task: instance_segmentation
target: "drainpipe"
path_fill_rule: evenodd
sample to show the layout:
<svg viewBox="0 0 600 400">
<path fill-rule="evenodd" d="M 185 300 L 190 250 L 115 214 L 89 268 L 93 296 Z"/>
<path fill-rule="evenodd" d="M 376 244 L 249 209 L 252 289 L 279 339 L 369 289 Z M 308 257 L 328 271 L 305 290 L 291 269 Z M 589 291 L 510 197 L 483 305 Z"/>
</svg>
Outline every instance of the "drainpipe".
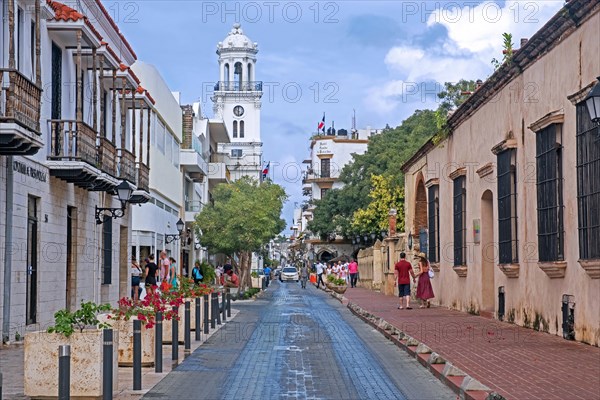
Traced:
<svg viewBox="0 0 600 400">
<path fill-rule="evenodd" d="M 13 222 L 14 180 L 13 161 L 13 156 L 8 156 L 6 159 L 6 205 L 5 232 L 4 255 L 4 277 L 3 300 L 3 314 L 2 337 L 3 342 L 8 342 L 10 339 L 10 322 L 11 300 L 12 259 L 12 250 L 13 238 L 12 234 Z"/>
</svg>

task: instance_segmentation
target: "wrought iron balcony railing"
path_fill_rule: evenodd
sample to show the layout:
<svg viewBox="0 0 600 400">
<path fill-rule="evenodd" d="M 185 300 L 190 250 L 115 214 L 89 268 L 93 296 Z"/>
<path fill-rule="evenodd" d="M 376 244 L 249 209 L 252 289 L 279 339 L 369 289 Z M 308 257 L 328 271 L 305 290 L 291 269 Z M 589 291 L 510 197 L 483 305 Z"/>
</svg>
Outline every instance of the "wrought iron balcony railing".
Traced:
<svg viewBox="0 0 600 400">
<path fill-rule="evenodd" d="M 238 82 L 240 81 L 220 81 L 215 84 L 214 90 L 217 91 L 262 91 L 262 81 Z"/>
</svg>

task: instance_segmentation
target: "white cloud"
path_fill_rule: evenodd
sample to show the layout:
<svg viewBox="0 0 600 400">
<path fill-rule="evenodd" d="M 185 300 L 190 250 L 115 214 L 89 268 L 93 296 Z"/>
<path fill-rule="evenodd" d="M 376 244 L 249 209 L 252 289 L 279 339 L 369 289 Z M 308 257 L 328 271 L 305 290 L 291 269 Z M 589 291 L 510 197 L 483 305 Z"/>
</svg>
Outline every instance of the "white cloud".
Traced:
<svg viewBox="0 0 600 400">
<path fill-rule="evenodd" d="M 428 17 L 427 24 L 429 30 L 440 25 L 446 28 L 447 34 L 442 43 L 431 49 L 425 49 L 413 44 L 406 44 L 390 48 L 384 59 L 385 64 L 393 75 L 392 79 L 368 90 L 365 99 L 366 106 L 380 114 L 388 114 L 396 110 L 402 103 L 406 103 L 414 85 L 424 81 L 437 82 L 441 85 L 445 82 L 456 82 L 462 78 L 473 79 L 484 79 L 492 73 L 491 59 L 502 57 L 502 33 L 507 32 L 512 33 L 514 48 L 520 48 L 520 38 L 528 38 L 543 26 L 563 5 L 563 0 L 529 1 L 508 0 L 501 6 L 491 1 L 485 1 L 476 5 L 470 4 L 460 8 L 441 5 Z"/>
</svg>

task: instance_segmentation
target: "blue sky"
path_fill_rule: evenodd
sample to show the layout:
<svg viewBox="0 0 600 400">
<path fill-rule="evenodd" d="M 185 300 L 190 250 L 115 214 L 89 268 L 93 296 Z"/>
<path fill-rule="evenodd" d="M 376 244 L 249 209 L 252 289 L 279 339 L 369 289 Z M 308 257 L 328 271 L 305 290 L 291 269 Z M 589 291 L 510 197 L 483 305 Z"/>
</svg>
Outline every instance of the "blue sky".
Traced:
<svg viewBox="0 0 600 400">
<path fill-rule="evenodd" d="M 447 81 L 456 81 L 461 78 L 484 79 L 492 73 L 491 58 L 501 58 L 502 32 L 512 32 L 516 49 L 521 38 L 531 37 L 563 5 L 565 1 L 427 1 L 259 1 L 255 2 L 150 0 L 133 2 L 124 0 L 103 2 L 142 61 L 155 64 L 173 91 L 181 91 L 184 104 L 202 100 L 206 114 L 213 114 L 207 89 L 218 79 L 216 44 L 223 40 L 235 22 L 241 23 L 244 33 L 260 45 L 256 73 L 271 92 L 263 94 L 262 125 L 264 159 L 271 162 L 272 179 L 285 187 L 290 199 L 284 209 L 284 217 L 290 227 L 294 203 L 302 203 L 300 170 L 302 160 L 308 157 L 308 139 L 325 111 L 328 125 L 334 120 L 336 129 L 351 127 L 352 110 L 356 110 L 357 126 L 380 128 L 388 124 L 395 126 L 417 109 L 436 107 L 433 90 Z"/>
</svg>

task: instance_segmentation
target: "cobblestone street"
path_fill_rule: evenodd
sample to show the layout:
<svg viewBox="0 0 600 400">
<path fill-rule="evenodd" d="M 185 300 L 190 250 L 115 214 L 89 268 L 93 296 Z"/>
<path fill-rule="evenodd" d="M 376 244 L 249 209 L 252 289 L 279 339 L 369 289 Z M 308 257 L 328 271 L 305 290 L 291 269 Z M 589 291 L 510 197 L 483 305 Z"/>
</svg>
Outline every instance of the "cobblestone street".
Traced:
<svg viewBox="0 0 600 400">
<path fill-rule="evenodd" d="M 237 318 L 204 344 L 143 398 L 150 399 L 232 399 L 236 398 L 255 399 L 454 399 L 455 395 L 420 365 L 374 330 L 352 315 L 346 307 L 311 285 L 305 290 L 295 283 L 282 284 L 275 281 L 259 301 L 248 303 L 235 303 L 240 312 Z"/>
</svg>

